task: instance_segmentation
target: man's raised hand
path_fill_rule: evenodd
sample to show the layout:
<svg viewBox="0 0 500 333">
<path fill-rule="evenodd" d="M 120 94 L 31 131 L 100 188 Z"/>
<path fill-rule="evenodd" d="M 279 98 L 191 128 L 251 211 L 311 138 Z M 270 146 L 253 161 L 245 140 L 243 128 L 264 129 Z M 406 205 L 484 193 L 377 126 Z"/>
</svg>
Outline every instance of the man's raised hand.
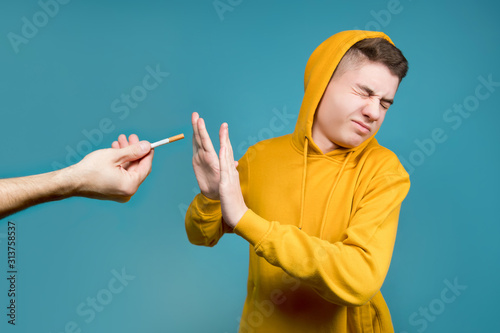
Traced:
<svg viewBox="0 0 500 333">
<path fill-rule="evenodd" d="M 198 113 L 194 112 L 192 115 L 193 137 L 193 157 L 192 161 L 195 174 L 201 193 L 210 199 L 219 200 L 219 185 L 220 177 L 219 160 L 207 131 L 204 120 L 199 117 Z"/>
<path fill-rule="evenodd" d="M 233 151 L 228 132 L 228 127 L 227 123 L 222 123 L 219 134 L 220 136 L 220 151 L 219 155 L 220 159 L 220 182 L 219 189 L 220 193 L 221 209 L 225 223 L 233 229 L 248 209 L 244 201 L 240 184 L 239 176 L 234 159 Z"/>
</svg>

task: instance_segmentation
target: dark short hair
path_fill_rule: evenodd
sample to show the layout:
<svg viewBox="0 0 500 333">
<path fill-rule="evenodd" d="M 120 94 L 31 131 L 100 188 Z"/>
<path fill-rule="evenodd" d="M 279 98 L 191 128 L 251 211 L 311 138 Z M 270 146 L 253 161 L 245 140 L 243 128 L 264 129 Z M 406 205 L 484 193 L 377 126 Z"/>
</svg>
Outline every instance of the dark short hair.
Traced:
<svg viewBox="0 0 500 333">
<path fill-rule="evenodd" d="M 366 60 L 384 64 L 390 71 L 394 75 L 398 77 L 400 82 L 406 76 L 408 69 L 408 62 L 400 50 L 384 38 L 368 38 L 357 42 L 345 53 L 337 68 L 347 63 L 356 65 L 361 63 Z"/>
</svg>

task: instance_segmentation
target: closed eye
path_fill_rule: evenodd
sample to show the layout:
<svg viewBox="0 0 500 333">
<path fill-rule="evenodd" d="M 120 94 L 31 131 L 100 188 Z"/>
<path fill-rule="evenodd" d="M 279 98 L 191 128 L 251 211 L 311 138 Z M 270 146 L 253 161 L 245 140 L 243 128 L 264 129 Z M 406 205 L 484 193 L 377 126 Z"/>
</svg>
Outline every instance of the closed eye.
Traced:
<svg viewBox="0 0 500 333">
<path fill-rule="evenodd" d="M 392 103 L 395 102 L 391 99 L 382 98 L 380 103 L 385 110 L 389 109 L 390 106 L 394 104 Z"/>
<path fill-rule="evenodd" d="M 356 84 L 356 89 L 357 87 L 356 92 L 357 93 L 363 97 L 370 97 L 375 96 L 375 94 L 374 90 L 369 87 L 365 85 Z M 393 104 L 393 99 L 381 98 L 380 100 L 380 104 L 384 110 L 388 110 L 391 105 Z"/>
</svg>

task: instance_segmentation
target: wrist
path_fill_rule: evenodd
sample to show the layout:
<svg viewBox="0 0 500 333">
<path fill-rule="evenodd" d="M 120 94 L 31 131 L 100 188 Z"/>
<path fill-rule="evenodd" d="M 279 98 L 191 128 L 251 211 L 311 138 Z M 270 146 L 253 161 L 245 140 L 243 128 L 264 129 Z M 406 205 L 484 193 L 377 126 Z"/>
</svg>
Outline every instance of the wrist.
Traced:
<svg viewBox="0 0 500 333">
<path fill-rule="evenodd" d="M 84 190 L 84 182 L 82 179 L 82 174 L 78 170 L 77 165 L 72 165 L 68 167 L 57 171 L 56 172 L 55 179 L 58 186 L 58 192 L 62 195 L 66 197 L 77 196 L 81 196 Z"/>
<path fill-rule="evenodd" d="M 248 207 L 243 203 L 234 213 L 231 217 L 230 220 L 230 227 L 234 229 L 237 225 L 248 209 Z"/>
<path fill-rule="evenodd" d="M 206 197 L 206 198 L 217 201 L 220 201 L 220 197 L 219 193 L 207 193 L 203 191 L 200 190 L 200 193 Z"/>
</svg>

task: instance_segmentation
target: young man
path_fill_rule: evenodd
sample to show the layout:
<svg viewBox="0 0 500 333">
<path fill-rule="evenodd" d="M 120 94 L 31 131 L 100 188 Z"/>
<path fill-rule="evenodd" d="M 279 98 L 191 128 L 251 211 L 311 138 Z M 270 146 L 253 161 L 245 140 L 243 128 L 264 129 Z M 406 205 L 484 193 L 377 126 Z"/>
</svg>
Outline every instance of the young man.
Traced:
<svg viewBox="0 0 500 333">
<path fill-rule="evenodd" d="M 379 145 L 374 137 L 382 123 L 408 67 L 406 59 L 385 34 L 379 32 L 345 31 L 330 37 L 313 52 L 307 64 L 305 74 L 305 93 L 295 129 L 292 134 L 263 141 L 250 148 L 238 163 L 234 162 L 226 123 L 220 129 L 221 148 L 218 160 L 201 117 L 193 113 L 193 166 L 201 191 L 191 204 L 186 216 L 186 228 L 189 240 L 196 245 L 214 246 L 226 232 L 233 232 L 250 242 L 250 261 L 247 294 L 239 332 L 394 332 L 390 315 L 380 290 L 389 267 L 395 240 L 400 207 L 410 187 L 409 177 L 394 153 Z"/>
<path fill-rule="evenodd" d="M 136 192 L 141 184 L 151 171 L 154 152 L 149 141 L 140 141 L 136 134 L 129 135 L 129 141 L 123 133 L 112 144 L 112 149 L 103 149 L 95 151 L 85 156 L 83 160 L 76 164 L 63 169 L 43 174 L 7 179 L 0 179 L 0 219 L 34 205 L 46 202 L 64 199 L 74 196 L 78 196 L 104 200 L 111 200 L 119 202 L 127 202 Z"/>
</svg>

